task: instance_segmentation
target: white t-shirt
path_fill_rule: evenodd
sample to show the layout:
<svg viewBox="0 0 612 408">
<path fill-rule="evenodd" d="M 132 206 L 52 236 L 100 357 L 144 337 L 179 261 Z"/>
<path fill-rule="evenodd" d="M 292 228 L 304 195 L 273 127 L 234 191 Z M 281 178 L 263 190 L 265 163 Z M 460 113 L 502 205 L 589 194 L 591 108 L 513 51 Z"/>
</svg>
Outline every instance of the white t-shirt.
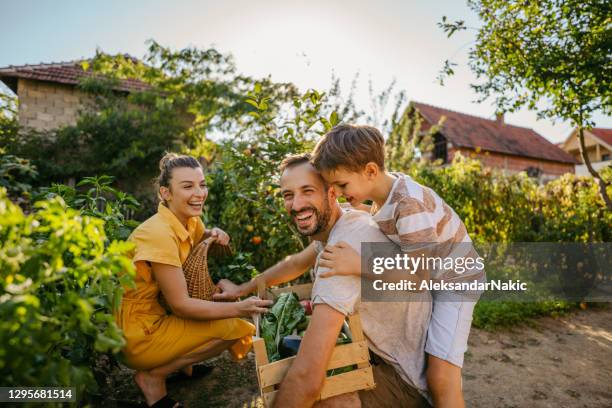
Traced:
<svg viewBox="0 0 612 408">
<path fill-rule="evenodd" d="M 333 276 L 329 278 L 317 278 L 318 274 L 327 269 L 318 266 L 318 261 L 326 243 L 317 242 L 316 248 L 319 253 L 314 269 L 315 277 L 312 294 L 313 304 L 324 303 L 345 315 L 359 311 L 364 333 L 368 341 L 369 348 L 395 368 L 402 379 L 427 396 L 427 386 L 425 374 L 425 347 L 428 327 L 431 315 L 432 306 L 430 292 L 421 292 L 422 301 L 386 302 L 361 302 L 361 279 L 357 276 Z M 390 242 L 388 238 L 382 233 L 373 218 L 366 212 L 343 208 L 343 214 L 332 228 L 326 244 L 332 245 L 344 241 L 361 254 L 361 242 Z"/>
</svg>

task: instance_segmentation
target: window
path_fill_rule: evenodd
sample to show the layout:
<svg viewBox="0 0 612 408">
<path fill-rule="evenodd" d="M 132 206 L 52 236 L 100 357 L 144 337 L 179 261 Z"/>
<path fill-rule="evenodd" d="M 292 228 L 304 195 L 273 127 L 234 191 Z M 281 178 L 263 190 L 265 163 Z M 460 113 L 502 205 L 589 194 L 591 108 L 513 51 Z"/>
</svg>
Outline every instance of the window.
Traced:
<svg viewBox="0 0 612 408">
<path fill-rule="evenodd" d="M 434 160 L 441 159 L 443 164 L 445 164 L 448 162 L 447 153 L 447 142 L 446 138 L 439 133 L 434 134 Z"/>
<path fill-rule="evenodd" d="M 539 168 L 535 167 L 529 167 L 524 170 L 527 174 L 529 177 L 538 178 L 542 175 L 543 171 Z"/>
</svg>

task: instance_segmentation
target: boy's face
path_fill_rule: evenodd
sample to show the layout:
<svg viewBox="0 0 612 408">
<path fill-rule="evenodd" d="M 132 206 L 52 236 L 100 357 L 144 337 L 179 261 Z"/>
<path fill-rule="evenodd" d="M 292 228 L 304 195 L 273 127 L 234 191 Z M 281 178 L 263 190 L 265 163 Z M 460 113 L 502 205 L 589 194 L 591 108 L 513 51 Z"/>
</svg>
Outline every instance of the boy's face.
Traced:
<svg viewBox="0 0 612 408">
<path fill-rule="evenodd" d="M 341 167 L 334 170 L 320 172 L 327 184 L 333 187 L 337 196 L 343 196 L 352 206 L 356 206 L 362 203 L 366 200 L 370 199 L 371 185 L 372 178 L 366 168 L 362 171 L 357 172 Z"/>
</svg>

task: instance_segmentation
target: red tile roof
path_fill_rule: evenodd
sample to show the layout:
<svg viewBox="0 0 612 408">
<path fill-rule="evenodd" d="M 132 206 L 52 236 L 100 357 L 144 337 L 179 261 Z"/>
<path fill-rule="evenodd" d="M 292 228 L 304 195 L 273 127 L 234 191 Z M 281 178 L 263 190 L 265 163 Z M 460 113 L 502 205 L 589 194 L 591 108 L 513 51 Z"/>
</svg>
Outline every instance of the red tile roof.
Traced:
<svg viewBox="0 0 612 408">
<path fill-rule="evenodd" d="M 588 131 L 590 132 L 597 137 L 609 145 L 612 146 L 612 129 L 604 128 L 593 128 Z"/>
<path fill-rule="evenodd" d="M 0 68 L 0 80 L 18 78 L 74 85 L 79 84 L 79 80 L 84 77 L 94 77 L 94 73 L 83 70 L 81 63 L 89 60 L 74 61 L 54 63 L 31 65 L 11 66 Z M 145 90 L 150 87 L 145 83 L 135 79 L 126 79 L 120 81 L 115 90 L 128 92 Z"/>
<path fill-rule="evenodd" d="M 441 117 L 447 117 L 440 132 L 455 146 L 481 150 L 558 162 L 569 163 L 578 163 L 573 157 L 531 129 L 507 124 L 493 120 L 483 118 L 416 102 L 411 103 L 418 110 L 425 120 L 424 129 L 437 124 Z"/>
</svg>

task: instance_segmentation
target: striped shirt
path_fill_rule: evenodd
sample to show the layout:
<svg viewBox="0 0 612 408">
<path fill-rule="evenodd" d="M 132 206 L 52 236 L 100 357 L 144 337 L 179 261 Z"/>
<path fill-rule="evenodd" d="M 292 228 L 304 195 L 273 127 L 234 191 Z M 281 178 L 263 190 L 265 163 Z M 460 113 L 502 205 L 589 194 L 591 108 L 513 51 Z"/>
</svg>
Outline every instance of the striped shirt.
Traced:
<svg viewBox="0 0 612 408">
<path fill-rule="evenodd" d="M 473 246 L 464 224 L 454 210 L 447 204 L 431 189 L 416 182 L 410 177 L 401 173 L 392 173 L 396 178 L 386 202 L 379 209 L 374 202 L 371 210 L 373 217 L 380 229 L 390 240 L 399 245 L 403 252 L 412 253 L 422 253 L 427 256 L 433 256 L 437 258 L 474 258 L 478 256 Z M 473 268 L 458 273 L 451 269 L 436 268 L 429 270 L 432 279 L 441 279 L 454 282 L 480 280 L 484 278 L 484 270 Z"/>
</svg>

